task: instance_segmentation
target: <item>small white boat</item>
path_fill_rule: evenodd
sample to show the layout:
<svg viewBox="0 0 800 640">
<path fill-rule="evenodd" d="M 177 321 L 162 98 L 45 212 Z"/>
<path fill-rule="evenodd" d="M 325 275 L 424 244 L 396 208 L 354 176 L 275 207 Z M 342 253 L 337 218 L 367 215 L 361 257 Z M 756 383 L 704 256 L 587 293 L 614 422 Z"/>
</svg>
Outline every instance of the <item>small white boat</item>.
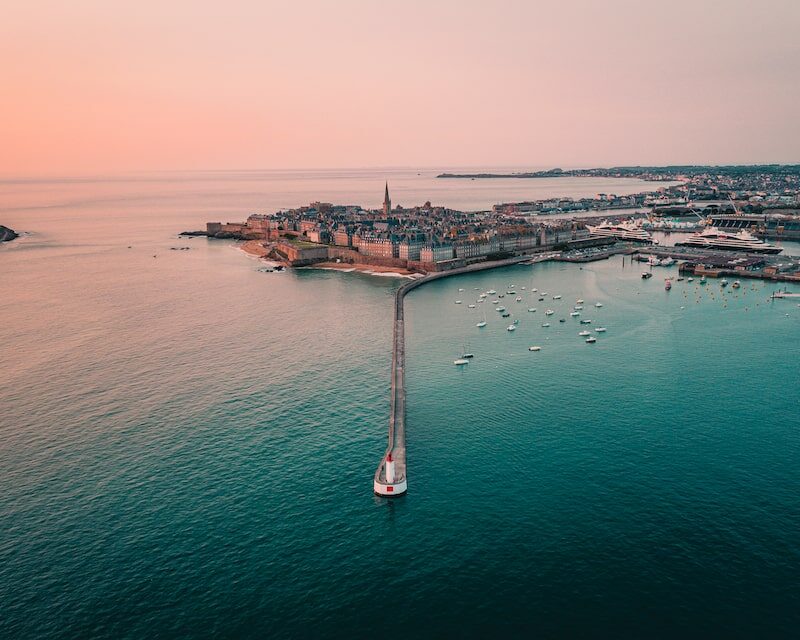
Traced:
<svg viewBox="0 0 800 640">
<path fill-rule="evenodd" d="M 524 286 L 521 287 L 522 290 L 526 290 L 526 287 Z"/>
<path fill-rule="evenodd" d="M 539 295 L 546 296 L 548 295 L 548 292 L 544 291 Z"/>
<path fill-rule="evenodd" d="M 604 327 L 598 327 L 594 329 L 596 330 L 595 331 L 599 333 L 606 332 L 607 329 Z"/>
<path fill-rule="evenodd" d="M 553 298 L 555 300 L 561 299 L 563 297 L 560 295 L 554 295 Z"/>
<path fill-rule="evenodd" d="M 547 309 L 545 312 L 545 314 L 549 316 L 554 314 L 554 311 L 551 309 Z"/>
<path fill-rule="evenodd" d="M 463 288 L 459 288 L 458 290 L 459 292 L 463 292 L 464 290 Z"/>
<path fill-rule="evenodd" d="M 548 322 L 546 322 L 542 324 L 542 327 L 550 327 L 550 323 Z"/>
<path fill-rule="evenodd" d="M 540 351 L 542 347 L 538 346 L 531 346 L 527 349 L 530 351 Z"/>
<path fill-rule="evenodd" d="M 457 300 L 456 299 L 455 304 L 462 304 L 462 301 L 461 300 Z"/>
<path fill-rule="evenodd" d="M 535 312 L 536 312 L 536 308 L 528 308 L 527 311 L 532 313 Z"/>
<path fill-rule="evenodd" d="M 513 322 L 514 325 L 518 325 L 519 323 L 519 319 L 515 319 Z"/>
<path fill-rule="evenodd" d="M 468 308 L 476 308 L 476 305 L 474 304 L 470 304 L 469 303 Z"/>
<path fill-rule="evenodd" d="M 586 330 L 583 330 L 578 333 L 579 336 L 583 336 L 583 337 L 591 335 L 590 331 Z"/>
<path fill-rule="evenodd" d="M 584 307 L 581 305 L 576 305 L 572 308 L 577 311 L 583 310 Z"/>
<path fill-rule="evenodd" d="M 740 281 L 737 280 L 733 282 L 732 287 L 735 288 L 739 288 L 741 285 Z"/>
<path fill-rule="evenodd" d="M 580 304 L 579 305 L 584 303 L 584 300 L 582 299 L 577 299 L 576 302 L 576 304 Z"/>
<path fill-rule="evenodd" d="M 702 276 L 699 282 L 701 283 L 699 284 L 704 284 L 708 281 L 707 280 L 705 276 Z"/>
<path fill-rule="evenodd" d="M 535 287 L 531 289 L 531 292 L 537 292 L 537 287 L 536 289 Z"/>
<path fill-rule="evenodd" d="M 481 293 L 479 296 L 481 299 L 486 298 L 488 294 L 486 293 Z"/>
<path fill-rule="evenodd" d="M 484 303 L 486 299 L 480 298 L 475 302 L 480 303 Z"/>
<path fill-rule="evenodd" d="M 694 278 L 693 277 L 689 277 L 687 280 L 687 282 L 693 282 L 694 280 Z"/>
<path fill-rule="evenodd" d="M 461 358 L 453 361 L 453 365 L 460 366 L 464 365 L 469 364 L 469 360 Z"/>
<path fill-rule="evenodd" d="M 498 312 L 504 312 L 506 310 L 504 306 L 500 306 L 495 309 Z"/>
<path fill-rule="evenodd" d="M 516 330 L 516 326 L 514 324 L 507 326 L 507 331 L 511 332 L 512 331 Z"/>
<path fill-rule="evenodd" d="M 580 312 L 578 311 L 572 311 L 571 313 L 570 311 L 570 316 L 575 317 L 580 316 Z"/>
<path fill-rule="evenodd" d="M 518 296 L 518 297 L 515 298 L 516 303 L 517 302 L 521 302 L 522 300 L 522 298 Z"/>
<path fill-rule="evenodd" d="M 594 343 L 598 340 L 594 337 L 589 337 L 584 341 L 587 343 Z"/>
<path fill-rule="evenodd" d="M 499 300 L 497 299 L 495 299 L 491 301 L 493 305 L 494 304 L 498 304 L 499 302 Z"/>
<path fill-rule="evenodd" d="M 720 283 L 721 288 L 722 287 L 726 287 L 728 284 L 728 280 L 723 278 Z"/>
<path fill-rule="evenodd" d="M 493 295 L 497 293 L 496 290 L 492 289 L 487 291 L 488 294 Z"/>
<path fill-rule="evenodd" d="M 481 321 L 476 324 L 476 327 L 481 328 L 485 327 L 487 324 L 487 322 L 485 321 Z"/>
<path fill-rule="evenodd" d="M 596 304 L 595 302 L 595 307 L 598 308 L 604 307 L 603 306 L 603 304 L 599 302 L 597 302 Z"/>
</svg>

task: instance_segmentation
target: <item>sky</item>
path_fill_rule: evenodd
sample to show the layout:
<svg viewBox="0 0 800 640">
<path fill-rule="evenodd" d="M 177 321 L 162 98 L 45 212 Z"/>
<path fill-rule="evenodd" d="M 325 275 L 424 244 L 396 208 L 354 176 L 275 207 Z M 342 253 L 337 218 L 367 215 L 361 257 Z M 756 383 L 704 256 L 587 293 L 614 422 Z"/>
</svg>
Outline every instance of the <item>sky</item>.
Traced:
<svg viewBox="0 0 800 640">
<path fill-rule="evenodd" d="M 377 167 L 570 167 L 645 164 L 800 162 L 800 0 L 590 1 L 435 0 L 227 1 L 4 0 L 0 12 L 0 175 L 61 174 L 161 170 Z"/>
</svg>

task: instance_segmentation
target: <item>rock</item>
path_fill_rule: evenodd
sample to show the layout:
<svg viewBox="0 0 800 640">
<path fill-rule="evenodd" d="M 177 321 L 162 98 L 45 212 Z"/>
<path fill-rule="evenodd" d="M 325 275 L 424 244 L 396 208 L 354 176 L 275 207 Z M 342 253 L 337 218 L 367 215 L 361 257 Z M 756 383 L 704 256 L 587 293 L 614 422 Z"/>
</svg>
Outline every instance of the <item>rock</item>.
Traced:
<svg viewBox="0 0 800 640">
<path fill-rule="evenodd" d="M 199 231 L 185 231 L 180 233 L 179 235 L 182 236 L 206 236 L 208 235 L 206 231 L 201 231 L 197 230 Z"/>
<path fill-rule="evenodd" d="M 18 237 L 18 234 L 13 230 L 0 224 L 0 242 L 11 241 Z"/>
</svg>

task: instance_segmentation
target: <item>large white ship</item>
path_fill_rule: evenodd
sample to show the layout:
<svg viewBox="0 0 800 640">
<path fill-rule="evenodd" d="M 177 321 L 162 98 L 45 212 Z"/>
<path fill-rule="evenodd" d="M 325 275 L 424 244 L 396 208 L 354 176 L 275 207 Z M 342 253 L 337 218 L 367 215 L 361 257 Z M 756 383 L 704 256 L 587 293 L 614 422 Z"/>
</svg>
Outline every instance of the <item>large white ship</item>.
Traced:
<svg viewBox="0 0 800 640">
<path fill-rule="evenodd" d="M 675 244 L 678 246 L 685 246 L 736 251 L 752 253 L 777 254 L 781 252 L 782 248 L 771 245 L 744 230 L 734 234 L 715 227 L 709 227 L 701 232 L 694 234 L 684 241 Z"/>
<path fill-rule="evenodd" d="M 614 237 L 620 240 L 634 241 L 637 242 L 654 243 L 650 233 L 643 229 L 639 223 L 631 221 L 614 224 L 604 220 L 601 224 L 595 226 L 587 225 L 586 227 L 592 235 L 608 237 Z"/>
</svg>

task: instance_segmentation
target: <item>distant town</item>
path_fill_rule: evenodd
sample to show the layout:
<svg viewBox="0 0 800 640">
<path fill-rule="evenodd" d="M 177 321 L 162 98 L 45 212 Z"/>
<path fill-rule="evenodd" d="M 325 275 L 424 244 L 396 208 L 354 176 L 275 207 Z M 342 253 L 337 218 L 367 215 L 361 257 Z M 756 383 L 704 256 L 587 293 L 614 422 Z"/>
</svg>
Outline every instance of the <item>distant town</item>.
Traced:
<svg viewBox="0 0 800 640">
<path fill-rule="evenodd" d="M 246 240 L 251 252 L 292 267 L 325 264 L 369 265 L 424 273 L 456 269 L 481 261 L 504 259 L 550 249 L 566 251 L 608 244 L 609 237 L 596 237 L 588 228 L 605 217 L 618 222 L 633 218 L 678 219 L 743 229 L 762 237 L 800 238 L 800 165 L 757 165 L 722 167 L 624 167 L 605 169 L 560 170 L 515 174 L 440 174 L 442 179 L 490 179 L 498 177 L 526 178 L 580 176 L 631 178 L 671 183 L 654 191 L 629 195 L 599 193 L 591 198 L 553 198 L 523 202 L 498 203 L 488 211 L 466 212 L 427 203 L 411 207 L 393 206 L 388 183 L 384 187 L 383 207 L 366 210 L 363 206 L 317 202 L 299 208 L 269 213 L 252 213 L 244 222 L 208 222 L 205 230 L 189 234 Z"/>
</svg>

